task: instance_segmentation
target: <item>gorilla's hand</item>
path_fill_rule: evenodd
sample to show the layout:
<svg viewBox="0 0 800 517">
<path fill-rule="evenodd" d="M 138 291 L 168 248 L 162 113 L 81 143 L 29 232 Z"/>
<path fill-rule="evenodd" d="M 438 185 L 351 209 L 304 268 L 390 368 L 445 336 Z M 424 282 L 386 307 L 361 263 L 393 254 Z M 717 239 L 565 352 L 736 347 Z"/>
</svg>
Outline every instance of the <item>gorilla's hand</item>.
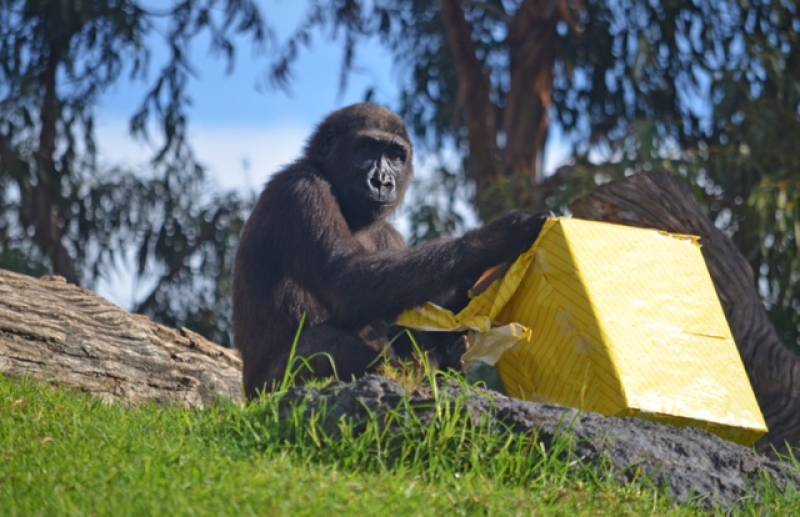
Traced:
<svg viewBox="0 0 800 517">
<path fill-rule="evenodd" d="M 512 211 L 489 224 L 466 233 L 459 241 L 460 249 L 459 253 L 463 260 L 462 279 L 474 282 L 489 268 L 505 262 L 510 262 L 516 259 L 519 254 L 527 250 L 538 236 L 547 217 L 545 214 L 531 214 L 521 211 Z"/>
<path fill-rule="evenodd" d="M 498 263 L 515 259 L 521 253 L 527 250 L 537 238 L 548 215 L 542 213 L 532 214 L 522 211 L 514 210 L 484 227 L 484 231 L 494 240 L 497 251 L 500 255 Z"/>
</svg>

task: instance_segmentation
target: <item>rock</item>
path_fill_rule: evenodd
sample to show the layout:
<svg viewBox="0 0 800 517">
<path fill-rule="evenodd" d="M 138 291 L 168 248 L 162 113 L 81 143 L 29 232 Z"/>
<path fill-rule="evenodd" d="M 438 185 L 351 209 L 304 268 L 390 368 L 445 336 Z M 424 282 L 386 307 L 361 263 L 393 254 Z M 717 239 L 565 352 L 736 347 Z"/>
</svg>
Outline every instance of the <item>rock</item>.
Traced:
<svg viewBox="0 0 800 517">
<path fill-rule="evenodd" d="M 558 435 L 565 436 L 574 444 L 574 454 L 580 461 L 599 466 L 611 464 L 621 477 L 630 479 L 640 470 L 656 482 L 665 485 L 678 503 L 698 498 L 706 505 L 717 505 L 728 508 L 750 495 L 747 488 L 765 475 L 772 478 L 780 488 L 790 484 L 800 486 L 800 473 L 789 464 L 760 455 L 752 450 L 724 440 L 712 434 L 692 428 L 678 428 L 634 418 L 614 418 L 553 405 L 530 402 L 510 398 L 495 392 L 472 387 L 466 395 L 461 387 L 449 383 L 439 390 L 439 402 L 462 396 L 465 408 L 473 417 L 488 419 L 490 428 L 498 432 L 535 433 L 546 447 L 551 445 Z M 352 419 L 354 423 L 363 422 L 372 414 L 380 420 L 382 416 L 395 409 L 403 397 L 408 395 L 416 415 L 423 420 L 433 417 L 434 399 L 429 389 L 409 393 L 399 384 L 378 376 L 370 375 L 351 383 L 334 383 L 323 388 L 295 387 L 282 399 L 286 409 L 303 402 L 311 411 L 325 408 L 322 426 L 329 432 L 336 430 L 339 419 L 345 417 Z"/>
</svg>

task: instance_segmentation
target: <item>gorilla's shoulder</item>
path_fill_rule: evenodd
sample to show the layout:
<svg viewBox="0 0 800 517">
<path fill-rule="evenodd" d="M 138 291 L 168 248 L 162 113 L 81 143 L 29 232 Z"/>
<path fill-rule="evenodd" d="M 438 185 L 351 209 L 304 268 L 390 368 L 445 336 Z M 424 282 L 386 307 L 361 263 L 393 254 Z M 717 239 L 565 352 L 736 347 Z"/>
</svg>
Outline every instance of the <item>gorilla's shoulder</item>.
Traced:
<svg viewBox="0 0 800 517">
<path fill-rule="evenodd" d="M 274 175 L 268 182 L 262 196 L 263 201 L 273 205 L 278 204 L 288 210 L 296 209 L 303 210 L 310 205 L 321 203 L 328 203 L 333 197 L 330 181 L 320 175 L 304 161 L 298 161 L 286 167 Z"/>
</svg>

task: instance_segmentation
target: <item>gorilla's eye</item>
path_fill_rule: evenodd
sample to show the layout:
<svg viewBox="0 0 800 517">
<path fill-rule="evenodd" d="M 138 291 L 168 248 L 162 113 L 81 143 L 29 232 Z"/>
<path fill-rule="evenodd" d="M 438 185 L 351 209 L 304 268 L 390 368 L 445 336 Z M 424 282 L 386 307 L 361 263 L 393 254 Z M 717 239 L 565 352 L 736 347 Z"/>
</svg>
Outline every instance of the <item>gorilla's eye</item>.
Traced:
<svg viewBox="0 0 800 517">
<path fill-rule="evenodd" d="M 375 140 L 371 138 L 360 138 L 356 143 L 354 148 L 356 153 L 362 156 L 370 156 L 374 157 L 379 155 L 382 150 L 381 142 Z"/>
<path fill-rule="evenodd" d="M 385 151 L 385 154 L 388 159 L 392 161 L 397 161 L 404 162 L 406 158 L 406 153 L 405 149 L 401 146 L 397 145 L 389 145 Z"/>
</svg>

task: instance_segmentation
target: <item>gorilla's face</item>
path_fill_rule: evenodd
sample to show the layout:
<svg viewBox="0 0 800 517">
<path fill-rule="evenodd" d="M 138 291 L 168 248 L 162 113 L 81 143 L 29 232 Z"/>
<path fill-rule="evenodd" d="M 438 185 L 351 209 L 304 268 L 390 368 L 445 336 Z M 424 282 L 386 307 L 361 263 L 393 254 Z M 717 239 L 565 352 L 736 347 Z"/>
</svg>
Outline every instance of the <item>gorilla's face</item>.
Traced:
<svg viewBox="0 0 800 517">
<path fill-rule="evenodd" d="M 355 174 L 353 187 L 358 188 L 359 178 L 362 184 L 362 196 L 369 202 L 379 205 L 394 205 L 397 199 L 398 189 L 398 183 L 406 180 L 403 176 L 408 153 L 404 144 L 389 135 L 367 134 L 359 134 L 355 140 L 352 152 L 352 168 Z"/>
<path fill-rule="evenodd" d="M 310 140 L 306 151 L 309 161 L 330 181 L 343 214 L 353 229 L 360 229 L 386 217 L 401 204 L 406 189 L 413 175 L 412 158 L 413 150 L 403 120 L 387 109 L 373 104 L 363 103 L 346 107 L 331 114 L 322 122 Z"/>
<path fill-rule="evenodd" d="M 332 179 L 343 212 L 353 226 L 357 227 L 366 226 L 386 216 L 399 206 L 412 174 L 410 162 L 410 147 L 402 138 L 390 133 L 377 130 L 365 130 L 354 133 L 352 138 L 345 139 L 334 154 L 335 158 L 334 162 L 329 162 L 330 169 L 336 169 Z"/>
</svg>

